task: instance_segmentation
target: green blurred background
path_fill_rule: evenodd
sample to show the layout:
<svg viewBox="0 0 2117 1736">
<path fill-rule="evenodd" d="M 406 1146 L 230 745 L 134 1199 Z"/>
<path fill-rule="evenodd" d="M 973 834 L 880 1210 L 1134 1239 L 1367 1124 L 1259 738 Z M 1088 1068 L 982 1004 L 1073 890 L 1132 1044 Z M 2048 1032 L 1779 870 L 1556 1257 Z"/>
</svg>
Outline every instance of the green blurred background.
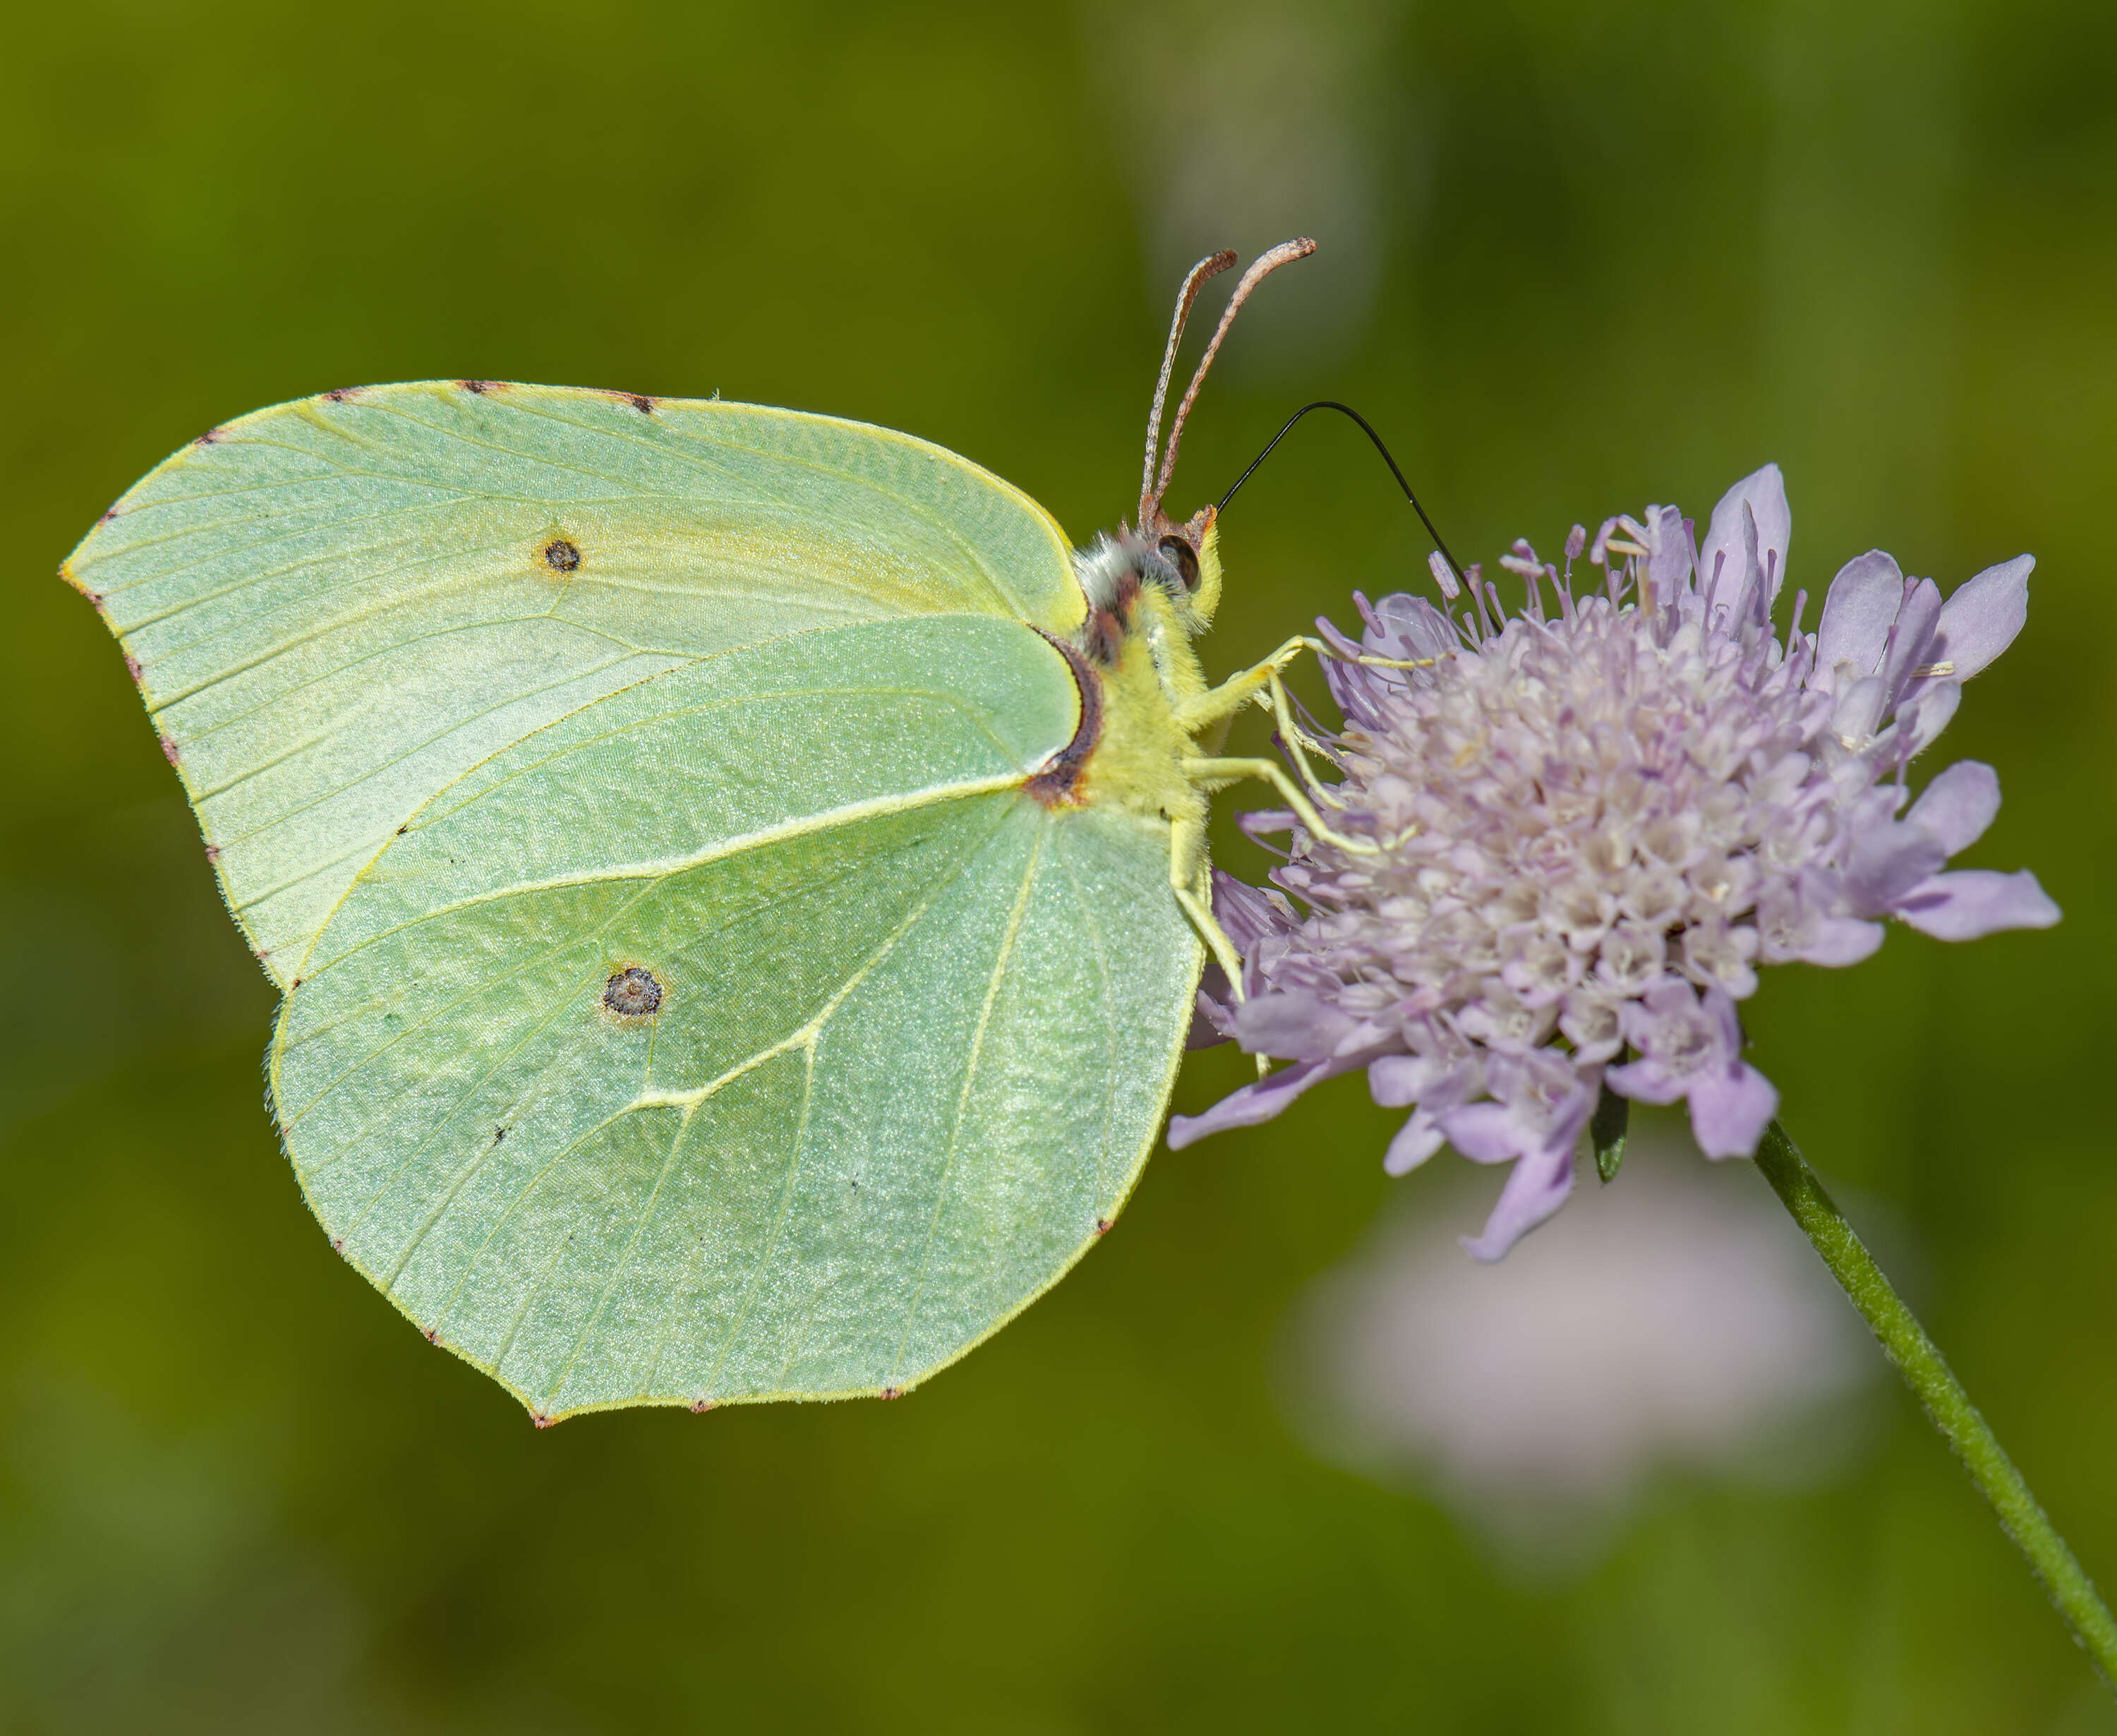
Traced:
<svg viewBox="0 0 2117 1736">
<path fill-rule="evenodd" d="M 0 1728 L 10 1732 L 800 1730 L 2110 1733 L 2117 1718 L 1947 1454 L 1893 1392 L 1868 1448 L 1835 1483 L 1789 1493 L 1696 1478 L 1660 1484 L 1607 1554 L 1583 1572 L 1522 1577 L 1433 1504 L 1312 1459 L 1275 1397 L 1272 1348 L 1292 1300 L 1395 1207 L 1478 1222 L 1497 1179 L 1451 1161 L 1391 1185 L 1377 1161 L 1391 1121 L 1349 1080 L 1277 1125 L 1155 1159 L 1119 1233 L 1017 1324 L 906 1403 L 591 1417 L 541 1434 L 494 1384 L 430 1347 L 325 1245 L 259 1106 L 270 994 L 219 905 L 187 810 L 103 626 L 53 570 L 103 507 L 169 449 L 232 413 L 341 384 L 468 375 L 744 398 L 866 418 L 940 440 L 1030 489 L 1078 537 L 1128 509 L 1146 396 L 1174 276 L 1206 247 L 1317 234 L 1323 252 L 1271 284 L 1208 393 L 1171 504 L 1188 511 L 1307 397 L 1349 397 L 1383 428 L 1465 557 L 1659 499 L 1697 511 L 1767 456 L 1787 467 L 1799 583 L 1879 542 L 1944 586 L 2027 547 L 2041 557 L 2027 632 L 1972 693 L 1940 752 L 1997 764 L 2009 802 L 1978 862 L 2034 866 L 2069 914 L 2060 930 L 1951 949 L 1904 931 L 1857 972 L 1779 972 L 1752 1007 L 1759 1054 L 1818 1164 L 1899 1222 L 1930 1323 L 2088 1564 L 2117 1581 L 2111 1073 L 2103 995 L 2113 976 L 2110 515 L 2117 401 L 2117 25 L 2087 0 L 1272 5 L 396 4 L 331 7 L 79 0 L 13 15 L 0 81 L 0 448 L 6 798 L 0 833 Z M 1310 425 L 1252 486 L 1224 529 L 1231 593 L 1207 658 L 1224 672 L 1346 594 L 1413 582 L 1423 553 L 1408 514 L 1349 428 Z M 1215 1053 L 1180 1087 L 1194 1110 L 1241 1076 Z"/>
</svg>

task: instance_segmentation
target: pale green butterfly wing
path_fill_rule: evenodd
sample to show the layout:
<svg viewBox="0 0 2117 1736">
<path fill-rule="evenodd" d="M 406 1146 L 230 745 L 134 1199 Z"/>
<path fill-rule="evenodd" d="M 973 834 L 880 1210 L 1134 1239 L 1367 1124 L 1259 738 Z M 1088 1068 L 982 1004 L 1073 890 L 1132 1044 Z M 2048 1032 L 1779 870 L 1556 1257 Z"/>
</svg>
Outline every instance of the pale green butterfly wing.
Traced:
<svg viewBox="0 0 2117 1736">
<path fill-rule="evenodd" d="M 1166 833 L 1127 813 L 1045 809 L 1021 786 L 1074 727 L 1071 681 L 1055 652 L 1019 626 L 959 616 L 807 634 L 671 672 L 567 718 L 484 764 L 433 803 L 361 879 L 325 930 L 288 1000 L 274 1052 L 274 1099 L 312 1204 L 343 1249 L 438 1340 L 493 1373 L 544 1415 L 638 1401 L 691 1402 L 902 1390 L 996 1327 L 1062 1272 L 1114 1216 L 1155 1134 L 1196 975 L 1194 946 L 1166 893 Z M 649 972 L 662 1000 L 651 1018 L 613 1016 L 605 985 L 623 969 Z"/>
<path fill-rule="evenodd" d="M 1047 807 L 1025 786 L 1076 730 L 1081 701 L 1066 660 L 1031 628 L 1080 611 L 1055 526 L 1014 492 L 935 450 L 852 425 L 706 404 L 634 461 L 628 429 L 681 422 L 586 394 L 420 388 L 361 395 L 411 405 L 357 431 L 298 406 L 250 419 L 201 452 L 249 449 L 261 468 L 150 477 L 71 566 L 122 628 L 219 847 L 231 903 L 260 875 L 288 882 L 249 911 L 289 984 L 270 1062 L 276 1111 L 310 1202 L 337 1244 L 433 1337 L 493 1373 L 543 1417 L 614 1405 L 901 1391 L 971 1347 L 1057 1279 L 1114 1216 L 1153 1143 L 1187 1025 L 1201 953 L 1169 893 L 1166 824 L 1119 809 Z M 365 461 L 390 504 L 363 519 L 344 479 L 309 473 L 390 432 L 400 443 Z M 734 446 L 749 451 L 771 482 L 669 504 Z M 624 969 L 651 974 L 659 1004 L 640 1017 L 612 1010 L 605 986 Z M 245 492 L 274 494 L 291 516 L 234 532 Z M 590 427 L 587 459 L 533 443 L 567 422 Z M 580 551 L 570 574 L 535 570 L 553 539 Z M 593 497 L 532 493 L 593 469 Z M 309 768 L 253 810 L 238 792 Z M 491 542 L 461 547 L 472 498 Z M 494 460 L 460 458 L 475 429 Z"/>
<path fill-rule="evenodd" d="M 230 422 L 159 467 L 120 501 L 66 566 L 122 639 L 173 761 L 183 774 L 232 909 L 277 981 L 371 856 L 423 801 L 486 756 L 579 706 L 701 656 L 814 627 L 920 614 L 972 611 L 1065 630 L 1083 612 L 1062 532 L 1028 497 L 940 447 L 861 424 L 754 407 L 544 387 L 440 382 L 356 390 L 281 406 Z"/>
</svg>

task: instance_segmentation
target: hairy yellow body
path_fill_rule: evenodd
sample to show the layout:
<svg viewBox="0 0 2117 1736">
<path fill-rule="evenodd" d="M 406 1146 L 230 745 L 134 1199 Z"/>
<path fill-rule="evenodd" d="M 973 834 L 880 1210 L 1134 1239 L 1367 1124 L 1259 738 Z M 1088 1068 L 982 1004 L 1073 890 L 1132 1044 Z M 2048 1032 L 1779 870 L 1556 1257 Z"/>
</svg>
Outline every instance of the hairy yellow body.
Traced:
<svg viewBox="0 0 2117 1736">
<path fill-rule="evenodd" d="M 1179 524 L 1163 510 L 1184 422 L 1229 325 L 1253 287 L 1276 267 L 1314 251 L 1312 240 L 1283 242 L 1254 261 L 1238 286 L 1178 407 L 1165 448 L 1160 443 L 1162 413 L 1185 322 L 1201 284 L 1236 261 L 1231 251 L 1209 256 L 1192 269 L 1181 289 L 1150 417 L 1137 529 L 1121 526 L 1075 554 L 1075 571 L 1088 608 L 1074 645 L 1062 645 L 1082 689 L 1082 732 L 1051 769 L 1042 799 L 1121 807 L 1170 825 L 1170 889 L 1241 996 L 1242 960 L 1212 913 L 1206 838 L 1206 796 L 1246 777 L 1271 782 L 1311 834 L 1361 848 L 1331 830 L 1310 796 L 1331 800 L 1308 773 L 1279 672 L 1311 640 L 1290 639 L 1265 660 L 1215 687 L 1208 686 L 1192 642 L 1211 626 L 1224 581 L 1217 550 L 1217 506 L 1207 506 Z M 1220 756 L 1233 715 L 1252 700 L 1271 705 L 1310 790 L 1302 789 L 1275 761 Z"/>
<path fill-rule="evenodd" d="M 1141 592 L 1113 663 L 1102 667 L 1104 714 L 1100 740 L 1085 764 L 1080 796 L 1088 802 L 1114 802 L 1180 826 L 1202 824 L 1206 811 L 1205 795 L 1185 769 L 1185 761 L 1217 747 L 1225 732 L 1225 717 L 1208 729 L 1211 742 L 1201 741 L 1183 723 L 1210 691 L 1192 639 L 1209 627 L 1221 587 L 1215 534 L 1209 532 L 1201 552 L 1201 583 L 1195 597 L 1180 599 L 1151 585 Z"/>
<path fill-rule="evenodd" d="M 1208 794 L 1244 778 L 1263 778 L 1279 787 L 1312 833 L 1332 836 L 1308 797 L 1273 762 L 1218 757 L 1234 716 L 1248 702 L 1284 704 L 1278 672 L 1308 642 L 1291 639 L 1262 662 L 1216 686 L 1209 686 L 1192 641 L 1211 626 L 1223 583 L 1212 508 L 1192 522 L 1199 583 L 1189 592 L 1151 582 L 1127 590 L 1114 612 L 1105 608 L 1083 629 L 1091 656 L 1076 663 L 1077 676 L 1095 685 L 1082 699 L 1099 710 L 1093 745 L 1063 799 L 1086 805 L 1118 805 L 1171 826 L 1171 889 L 1240 992 L 1238 952 L 1212 914 L 1206 829 Z"/>
</svg>

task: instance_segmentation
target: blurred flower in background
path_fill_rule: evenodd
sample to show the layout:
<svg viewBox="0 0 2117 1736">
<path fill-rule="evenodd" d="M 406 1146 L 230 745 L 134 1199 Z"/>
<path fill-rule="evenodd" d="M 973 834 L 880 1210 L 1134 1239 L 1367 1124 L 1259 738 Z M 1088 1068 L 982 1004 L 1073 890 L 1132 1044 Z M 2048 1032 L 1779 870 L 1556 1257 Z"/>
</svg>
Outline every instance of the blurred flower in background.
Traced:
<svg viewBox="0 0 2117 1736">
<path fill-rule="evenodd" d="M 1811 1480 L 1842 1466 L 1861 1435 L 1852 1397 L 1885 1367 L 1856 1317 L 1761 1184 L 1740 1170 L 1708 1171 L 1674 1133 L 1654 1128 L 1635 1135 L 1616 1183 L 1594 1190 L 1499 1269 L 1463 1260 L 1445 1213 L 1400 1213 L 1383 1222 L 1365 1247 L 1313 1285 L 1292 1319 L 1287 1343 L 1288 1404 L 1298 1430 L 1321 1456 L 1385 1482 L 1427 1486 L 1520 1567 L 1579 1567 L 1607 1542 L 1648 1484 L 1659 1473 L 1735 1474 L 1773 1482 Z"/>
</svg>

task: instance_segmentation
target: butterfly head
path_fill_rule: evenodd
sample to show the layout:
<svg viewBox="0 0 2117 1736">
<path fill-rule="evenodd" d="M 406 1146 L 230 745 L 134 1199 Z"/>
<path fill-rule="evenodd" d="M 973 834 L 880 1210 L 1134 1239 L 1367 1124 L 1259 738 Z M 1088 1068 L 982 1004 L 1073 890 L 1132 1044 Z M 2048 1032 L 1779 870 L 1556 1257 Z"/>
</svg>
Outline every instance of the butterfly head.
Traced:
<svg viewBox="0 0 2117 1736">
<path fill-rule="evenodd" d="M 1222 570 L 1217 547 L 1217 506 L 1206 505 L 1185 520 L 1171 518 L 1164 505 L 1188 417 L 1236 314 L 1259 281 L 1277 267 L 1312 253 L 1316 243 L 1305 238 L 1286 242 L 1257 258 L 1240 279 L 1177 407 L 1164 446 L 1161 428 L 1173 372 L 1188 317 L 1205 282 L 1236 263 L 1232 250 L 1211 255 L 1192 267 L 1181 288 L 1151 409 L 1137 526 L 1122 524 L 1074 555 L 1075 570 L 1088 608 L 1082 634 L 1082 647 L 1097 663 L 1114 665 L 1129 637 L 1142 634 L 1151 642 L 1193 639 L 1211 626 L 1222 593 Z"/>
<path fill-rule="evenodd" d="M 1165 520 L 1143 533 L 1125 524 L 1102 534 L 1074 556 L 1075 572 L 1088 606 L 1085 647 L 1100 663 L 1114 662 L 1128 634 L 1160 624 L 1174 628 L 1184 639 L 1194 638 L 1210 626 L 1222 589 L 1214 509 L 1210 506 L 1181 525 Z"/>
</svg>

